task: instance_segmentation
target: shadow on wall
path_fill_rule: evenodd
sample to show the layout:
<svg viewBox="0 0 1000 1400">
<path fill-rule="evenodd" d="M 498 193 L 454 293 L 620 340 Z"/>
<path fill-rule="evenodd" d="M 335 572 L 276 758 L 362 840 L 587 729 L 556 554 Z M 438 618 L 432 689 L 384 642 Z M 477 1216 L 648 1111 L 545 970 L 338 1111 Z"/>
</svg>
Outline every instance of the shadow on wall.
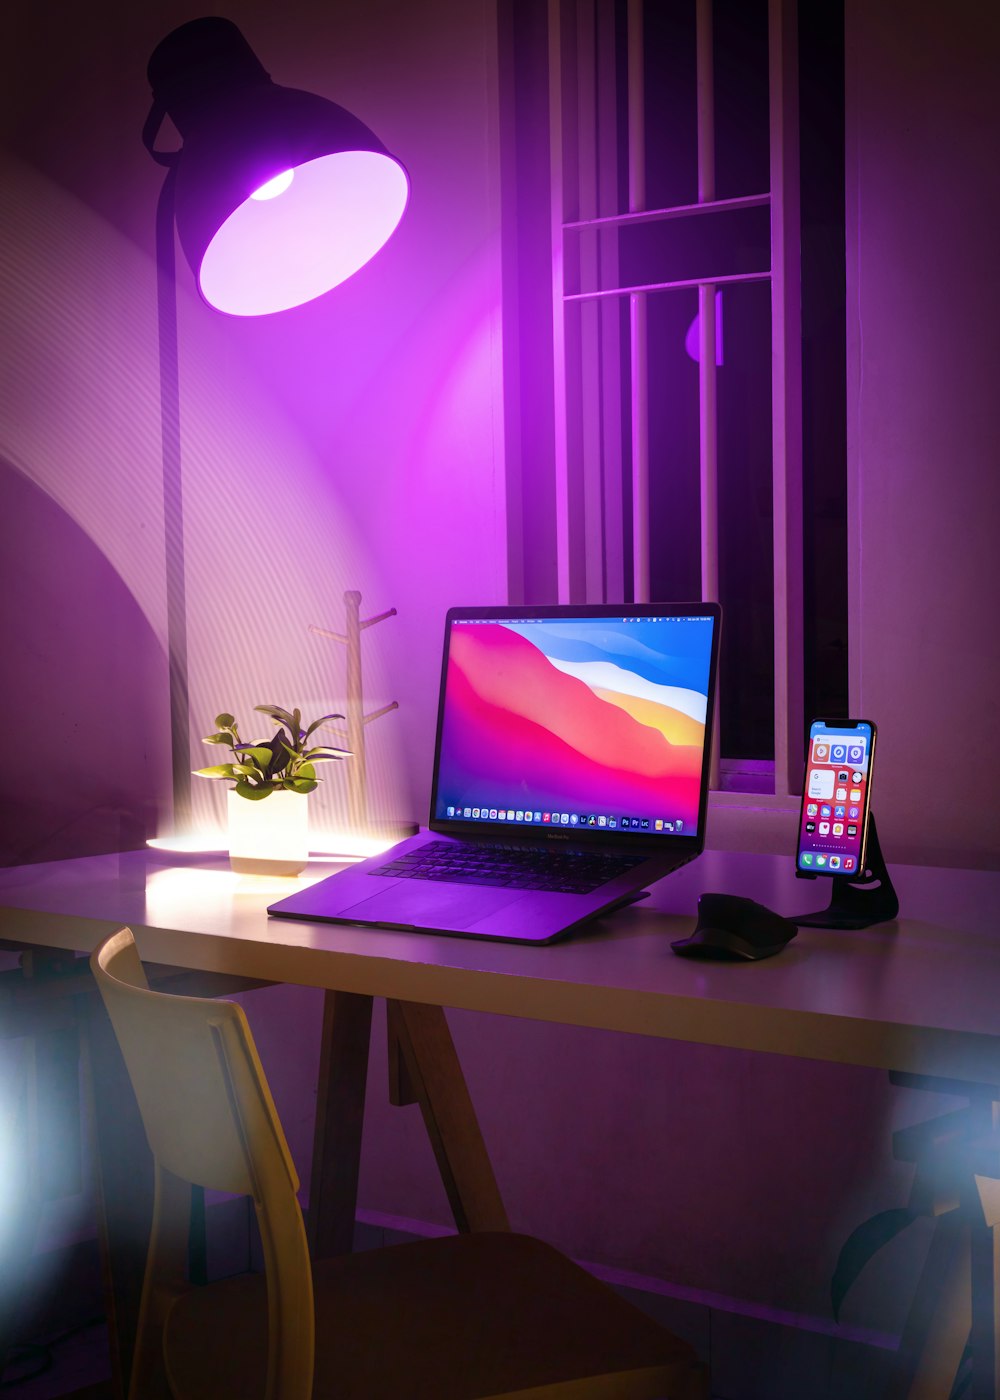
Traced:
<svg viewBox="0 0 1000 1400">
<path fill-rule="evenodd" d="M 308 632 L 310 622 L 343 631 L 343 594 L 348 587 L 362 591 L 366 616 L 392 605 L 376 569 L 368 532 L 353 522 L 339 501 L 338 474 L 302 435 L 246 359 L 246 326 L 214 315 L 180 288 L 185 560 L 191 768 L 205 763 L 202 740 L 221 708 L 234 712 L 248 733 L 254 703 L 299 704 L 305 714 L 344 710 L 344 660 L 327 641 Z M 167 636 L 154 270 L 145 256 L 95 213 L 17 161 L 4 162 L 4 205 L 0 217 L 0 455 L 83 531 L 137 605 L 162 653 Z M 59 684 L 80 723 L 56 718 L 75 750 L 58 784 L 65 788 L 79 763 L 86 767 L 77 809 L 85 812 L 96 764 L 84 752 L 107 727 L 124 727 L 120 706 L 109 721 L 104 703 L 113 687 L 72 693 L 73 679 L 56 683 L 45 650 L 59 629 L 58 606 L 30 651 L 47 692 Z M 368 781 L 373 813 L 390 820 L 409 807 L 397 725 L 391 717 L 372 733 Z M 111 649 L 136 666 L 146 664 L 128 652 L 130 632 L 115 649 L 116 612 L 103 601 L 86 613 L 77 645 L 81 664 Z M 388 657 L 400 628 L 365 648 L 367 709 L 394 698 Z M 342 826 L 348 804 L 346 779 L 342 774 L 323 784 L 311 806 L 317 832 Z M 223 785 L 197 782 L 193 790 L 194 825 L 216 839 L 224 819 Z M 38 548 L 54 570 L 50 586 L 72 591 L 71 569 L 42 530 Z M 156 755 L 169 733 L 166 668 L 160 663 L 162 710 L 155 706 Z M 161 834 L 170 828 L 169 778 L 152 790 L 163 802 Z M 6 589 L 23 594 L 9 554 L 0 563 Z M 67 855 L 93 850 L 92 835 L 80 830 Z M 107 791 L 114 794 L 125 759 L 108 769 Z M 34 785 L 51 791 L 57 783 L 49 770 Z M 130 774 L 123 782 L 130 792 L 141 779 Z"/>
<path fill-rule="evenodd" d="M 120 576 L 82 528 L 52 498 L 7 463 L 0 460 L 0 492 L 6 506 L 0 518 L 0 551 L 9 585 L 3 590 L 0 620 L 5 676 L 6 759 L 0 767 L 0 862 L 14 864 L 140 847 L 156 830 L 159 803 L 169 791 L 167 661 L 146 617 Z"/>
</svg>

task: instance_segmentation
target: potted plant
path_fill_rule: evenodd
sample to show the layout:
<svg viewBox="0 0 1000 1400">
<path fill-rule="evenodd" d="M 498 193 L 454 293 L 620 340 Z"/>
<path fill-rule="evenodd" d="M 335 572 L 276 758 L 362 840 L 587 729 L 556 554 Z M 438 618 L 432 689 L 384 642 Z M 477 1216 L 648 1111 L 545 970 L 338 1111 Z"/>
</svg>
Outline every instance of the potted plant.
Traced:
<svg viewBox="0 0 1000 1400">
<path fill-rule="evenodd" d="M 196 775 L 231 783 L 227 796 L 231 868 L 239 872 L 298 874 L 308 861 L 308 806 L 304 798 L 317 787 L 316 764 L 350 757 L 349 751 L 313 742 L 313 736 L 321 726 L 344 716 L 328 713 L 304 727 L 300 711 L 268 704 L 253 707 L 276 722 L 279 728 L 271 739 L 247 742 L 242 739 L 234 715 L 224 712 L 215 717 L 216 730 L 202 741 L 231 749 L 232 761 L 195 770 Z"/>
</svg>

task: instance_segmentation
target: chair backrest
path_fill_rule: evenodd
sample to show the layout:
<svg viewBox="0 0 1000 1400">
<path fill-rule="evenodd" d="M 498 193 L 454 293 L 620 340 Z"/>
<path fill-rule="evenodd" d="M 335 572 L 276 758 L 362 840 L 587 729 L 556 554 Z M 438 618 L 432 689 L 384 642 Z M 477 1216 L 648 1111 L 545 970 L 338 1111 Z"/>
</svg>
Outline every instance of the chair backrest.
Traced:
<svg viewBox="0 0 1000 1400">
<path fill-rule="evenodd" d="M 238 1004 L 169 994 L 150 989 L 130 930 L 124 927 L 105 940 L 91 955 L 91 967 L 124 1058 L 156 1166 L 156 1186 L 153 1229 L 147 1263 L 131 1394 L 142 1395 L 143 1375 L 162 1349 L 162 1327 L 171 1297 L 177 1296 L 186 1248 L 190 1190 L 181 1182 L 253 1197 L 260 1229 L 267 1277 L 269 1317 L 269 1362 L 266 1395 L 298 1400 L 311 1395 L 314 1341 L 314 1314 L 310 1263 L 302 1216 L 296 1196 L 298 1179 L 244 1012 Z"/>
</svg>

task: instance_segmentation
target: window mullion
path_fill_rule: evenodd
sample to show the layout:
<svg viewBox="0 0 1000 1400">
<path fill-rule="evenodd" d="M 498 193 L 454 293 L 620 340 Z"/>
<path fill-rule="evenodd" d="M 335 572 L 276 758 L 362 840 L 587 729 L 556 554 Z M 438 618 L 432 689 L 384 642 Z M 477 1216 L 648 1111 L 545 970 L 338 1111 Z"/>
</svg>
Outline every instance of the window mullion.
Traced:
<svg viewBox="0 0 1000 1400">
<path fill-rule="evenodd" d="M 769 0 L 769 43 L 772 284 L 772 417 L 775 705 L 775 795 L 784 797 L 801 791 L 803 739 L 802 424 L 799 157 L 797 78 L 797 15 L 794 0 Z"/>
</svg>

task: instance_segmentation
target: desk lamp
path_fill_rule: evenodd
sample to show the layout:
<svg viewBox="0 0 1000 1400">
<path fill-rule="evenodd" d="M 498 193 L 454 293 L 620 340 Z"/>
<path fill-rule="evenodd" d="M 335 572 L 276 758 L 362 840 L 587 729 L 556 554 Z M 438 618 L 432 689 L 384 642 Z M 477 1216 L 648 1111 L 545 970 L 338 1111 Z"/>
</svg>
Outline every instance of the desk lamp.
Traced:
<svg viewBox="0 0 1000 1400">
<path fill-rule="evenodd" d="M 228 19 L 208 17 L 189 22 L 169 34 L 154 50 L 147 67 L 154 101 L 142 135 L 149 153 L 173 172 L 176 231 L 205 302 L 218 310 L 237 316 L 261 315 L 294 307 L 325 293 L 357 271 L 383 246 L 399 223 L 408 197 L 407 173 L 363 122 L 335 103 L 314 94 L 274 84 L 237 27 Z M 168 115 L 184 141 L 180 151 L 155 151 L 156 135 Z"/>
<path fill-rule="evenodd" d="M 364 123 L 339 105 L 311 93 L 274 84 L 238 28 L 226 18 L 204 17 L 184 24 L 166 36 L 154 50 L 147 71 L 154 99 L 141 136 L 148 153 L 168 170 L 158 204 L 156 234 L 168 641 L 174 827 L 187 827 L 191 816 L 187 655 L 174 232 L 194 272 L 200 294 L 208 306 L 236 317 L 261 316 L 295 307 L 324 294 L 359 270 L 388 241 L 403 213 L 410 188 L 405 170 Z M 178 150 L 158 150 L 154 143 L 167 116 L 184 143 Z"/>
</svg>

